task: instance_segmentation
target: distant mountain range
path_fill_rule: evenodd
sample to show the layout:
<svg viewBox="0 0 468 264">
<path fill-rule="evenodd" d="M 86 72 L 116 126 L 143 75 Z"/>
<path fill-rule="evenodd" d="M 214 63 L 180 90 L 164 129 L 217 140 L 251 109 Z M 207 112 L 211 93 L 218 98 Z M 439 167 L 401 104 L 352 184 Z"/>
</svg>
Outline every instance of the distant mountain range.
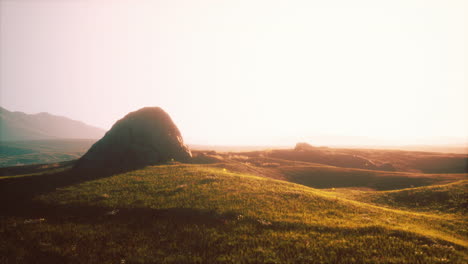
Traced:
<svg viewBox="0 0 468 264">
<path fill-rule="evenodd" d="M 11 112 L 4 108 L 0 107 L 0 141 L 13 141 L 36 140 L 63 139 L 96 139 L 100 138 L 105 134 L 105 130 L 85 124 L 85 123 L 60 116 L 56 116 L 48 113 L 28 114 L 21 112 Z"/>
</svg>

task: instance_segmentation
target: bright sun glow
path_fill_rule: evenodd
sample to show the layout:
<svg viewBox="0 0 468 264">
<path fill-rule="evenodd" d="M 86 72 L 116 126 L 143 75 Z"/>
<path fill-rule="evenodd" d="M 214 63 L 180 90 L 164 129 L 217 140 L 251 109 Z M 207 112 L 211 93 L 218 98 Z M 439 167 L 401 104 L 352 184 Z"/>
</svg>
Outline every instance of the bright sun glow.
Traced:
<svg viewBox="0 0 468 264">
<path fill-rule="evenodd" d="M 321 144 L 414 144 L 466 142 L 468 133 L 466 70 L 467 52 L 467 1 L 422 1 L 412 0 L 390 1 L 361 0 L 307 1 L 221 1 L 217 0 L 189 1 L 11 1 L 0 1 L 0 105 L 8 109 L 30 113 L 47 112 L 65 116 L 107 129 L 119 118 L 128 112 L 147 106 L 161 106 L 171 115 L 181 130 L 187 142 L 202 144 L 291 144 L 300 140 Z M 349 136 L 338 140 L 329 135 Z"/>
</svg>

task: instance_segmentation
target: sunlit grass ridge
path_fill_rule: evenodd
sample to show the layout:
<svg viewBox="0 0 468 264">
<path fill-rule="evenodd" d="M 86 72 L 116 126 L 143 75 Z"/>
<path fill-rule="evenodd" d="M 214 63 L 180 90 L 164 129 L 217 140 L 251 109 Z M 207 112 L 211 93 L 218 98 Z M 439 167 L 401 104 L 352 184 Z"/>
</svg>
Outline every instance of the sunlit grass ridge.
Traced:
<svg viewBox="0 0 468 264">
<path fill-rule="evenodd" d="M 309 188 L 301 185 L 239 173 L 232 172 L 204 165 L 178 165 L 150 166 L 144 169 L 86 182 L 81 184 L 59 189 L 53 192 L 36 198 L 43 203 L 71 206 L 86 206 L 116 210 L 150 208 L 154 210 L 175 209 L 186 209 L 202 211 L 217 216 L 223 223 L 231 228 L 244 230 L 249 237 L 261 227 L 262 236 L 268 234 L 266 240 L 296 240 L 291 237 L 307 237 L 313 234 L 321 236 L 316 242 L 318 248 L 329 248 L 336 244 L 350 248 L 349 257 L 365 247 L 365 257 L 371 259 L 380 254 L 393 256 L 396 262 L 413 258 L 416 262 L 444 263 L 435 259 L 450 259 L 454 261 L 465 258 L 460 255 L 468 246 L 464 218 L 453 215 L 442 215 L 431 213 L 421 213 L 381 207 L 340 197 L 336 193 Z M 277 246 L 265 246 L 265 250 L 270 251 Z M 239 238 L 232 238 L 239 243 L 243 240 Z M 192 232 L 194 227 L 186 227 Z M 420 256 L 414 252 L 424 252 Z M 445 251 L 439 251 L 442 245 Z M 277 256 L 278 260 L 286 257 Z M 375 252 L 366 249 L 374 248 Z"/>
</svg>

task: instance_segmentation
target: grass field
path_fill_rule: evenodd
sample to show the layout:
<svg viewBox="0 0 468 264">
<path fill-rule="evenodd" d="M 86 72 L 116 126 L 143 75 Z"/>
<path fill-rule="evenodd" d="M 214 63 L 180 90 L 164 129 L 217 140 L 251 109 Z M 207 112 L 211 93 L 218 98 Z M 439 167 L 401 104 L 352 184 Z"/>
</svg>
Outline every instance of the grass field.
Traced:
<svg viewBox="0 0 468 264">
<path fill-rule="evenodd" d="M 134 171 L 102 177 L 84 175 L 68 170 L 47 174 L 31 174 L 21 177 L 3 177 L 0 181 L 2 203 L 0 224 L 0 263 L 466 263 L 468 242 L 463 197 L 442 210 L 439 205 L 446 202 L 437 199 L 421 210 L 412 197 L 404 200 L 408 191 L 426 201 L 420 193 L 428 193 L 454 189 L 462 190 L 467 186 L 465 181 L 444 185 L 392 191 L 362 191 L 346 189 L 316 189 L 286 181 L 256 176 L 252 173 L 235 172 L 233 163 L 210 164 L 172 164 L 148 167 Z"/>
<path fill-rule="evenodd" d="M 462 180 L 441 185 L 436 185 L 398 190 L 379 192 L 355 192 L 352 190 L 339 190 L 338 192 L 345 197 L 362 201 L 371 202 L 378 205 L 395 207 L 407 210 L 447 213 L 458 213 L 466 215 L 468 212 L 468 180 Z"/>
</svg>

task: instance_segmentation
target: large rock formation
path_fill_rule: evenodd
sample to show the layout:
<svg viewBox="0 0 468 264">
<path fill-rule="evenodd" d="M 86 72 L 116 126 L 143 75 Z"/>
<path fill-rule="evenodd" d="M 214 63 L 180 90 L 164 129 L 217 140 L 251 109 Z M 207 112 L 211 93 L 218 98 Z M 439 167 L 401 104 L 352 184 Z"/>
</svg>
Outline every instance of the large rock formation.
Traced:
<svg viewBox="0 0 468 264">
<path fill-rule="evenodd" d="M 186 162 L 192 158 L 190 150 L 184 145 L 180 132 L 170 117 L 165 111 L 158 107 L 146 107 L 137 111 L 129 113 L 123 118 L 115 123 L 109 132 L 107 132 L 104 137 L 94 144 L 90 149 L 76 164 L 76 168 L 83 169 L 92 169 L 127 170 L 160 163 L 172 160 Z"/>
<path fill-rule="evenodd" d="M 298 142 L 300 143 L 297 143 L 294 149 L 296 151 L 306 151 L 317 150 L 317 148 L 308 143 L 302 142 Z"/>
</svg>

